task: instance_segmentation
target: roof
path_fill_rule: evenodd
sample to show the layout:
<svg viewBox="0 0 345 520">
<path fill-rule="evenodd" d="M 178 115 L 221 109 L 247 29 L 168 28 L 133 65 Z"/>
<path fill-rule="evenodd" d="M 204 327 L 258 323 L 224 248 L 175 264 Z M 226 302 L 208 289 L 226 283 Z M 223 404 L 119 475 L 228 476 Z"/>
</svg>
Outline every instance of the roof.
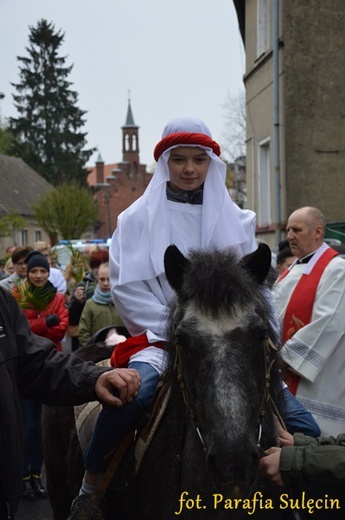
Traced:
<svg viewBox="0 0 345 520">
<path fill-rule="evenodd" d="M 104 164 L 104 182 L 107 183 L 107 177 L 109 176 L 113 177 L 116 172 L 113 171 L 120 168 L 120 166 L 117 162 L 112 164 Z M 90 187 L 95 186 L 97 181 L 96 167 L 87 167 L 87 169 L 89 173 L 87 177 L 87 182 Z M 97 162 L 99 162 L 98 159 Z"/>
<path fill-rule="evenodd" d="M 245 43 L 245 0 L 233 0 L 234 5 L 236 12 L 238 20 L 239 27 L 243 43 L 244 45 Z"/>
<path fill-rule="evenodd" d="M 128 100 L 128 107 L 126 121 L 125 125 L 121 128 L 132 127 L 139 128 L 137 127 L 139 126 L 135 125 L 131 107 L 130 100 Z"/>
<path fill-rule="evenodd" d="M 0 194 L 0 214 L 3 215 L 9 211 L 14 210 L 24 216 L 33 216 L 33 212 L 32 207 L 36 202 L 39 196 L 43 195 L 54 187 L 34 170 L 30 167 L 20 158 L 0 154 L 0 181 L 1 185 Z"/>
</svg>

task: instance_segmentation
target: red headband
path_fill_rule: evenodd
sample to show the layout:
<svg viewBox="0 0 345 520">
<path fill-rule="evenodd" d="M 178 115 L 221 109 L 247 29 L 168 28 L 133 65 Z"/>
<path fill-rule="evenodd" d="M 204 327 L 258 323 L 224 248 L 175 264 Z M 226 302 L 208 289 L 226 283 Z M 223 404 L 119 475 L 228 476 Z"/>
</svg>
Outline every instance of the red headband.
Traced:
<svg viewBox="0 0 345 520">
<path fill-rule="evenodd" d="M 211 148 L 216 155 L 219 156 L 221 152 L 219 144 L 207 135 L 199 133 L 181 132 L 170 134 L 163 138 L 156 146 L 154 150 L 154 158 L 156 162 L 164 151 L 175 145 L 189 145 L 202 146 L 206 147 Z"/>
</svg>

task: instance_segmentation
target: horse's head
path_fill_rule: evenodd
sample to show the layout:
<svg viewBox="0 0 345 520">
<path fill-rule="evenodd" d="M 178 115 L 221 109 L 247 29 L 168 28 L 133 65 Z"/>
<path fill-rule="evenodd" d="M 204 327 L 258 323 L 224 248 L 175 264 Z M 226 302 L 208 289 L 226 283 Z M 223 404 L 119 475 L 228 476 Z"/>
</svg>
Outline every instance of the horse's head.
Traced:
<svg viewBox="0 0 345 520">
<path fill-rule="evenodd" d="M 217 251 L 192 251 L 187 259 L 175 246 L 170 246 L 165 253 L 165 268 L 167 279 L 176 293 L 176 300 L 171 309 L 171 347 L 178 378 L 186 389 L 183 393 L 189 414 L 199 430 L 206 455 L 207 470 L 217 485 L 240 488 L 243 493 L 248 493 L 256 478 L 260 453 L 259 441 L 261 416 L 266 413 L 265 404 L 265 386 L 270 377 L 269 368 L 274 353 L 267 346 L 267 339 L 270 334 L 269 310 L 262 286 L 270 268 L 271 256 L 269 248 L 262 244 L 257 251 L 239 261 L 232 253 Z M 268 420 L 263 422 L 266 429 Z"/>
</svg>

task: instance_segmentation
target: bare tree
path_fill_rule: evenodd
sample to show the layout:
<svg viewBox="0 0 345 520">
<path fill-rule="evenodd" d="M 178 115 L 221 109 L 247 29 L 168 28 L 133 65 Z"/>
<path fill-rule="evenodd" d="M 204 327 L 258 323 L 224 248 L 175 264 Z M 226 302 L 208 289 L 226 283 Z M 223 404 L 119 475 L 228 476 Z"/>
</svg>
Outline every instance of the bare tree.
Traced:
<svg viewBox="0 0 345 520">
<path fill-rule="evenodd" d="M 222 147 L 222 154 L 227 162 L 233 162 L 237 159 L 246 155 L 246 146 L 245 142 L 246 136 L 246 118 L 245 95 L 244 91 L 239 92 L 237 95 L 233 95 L 229 90 L 226 100 L 223 105 L 225 114 L 224 117 L 224 129 Z"/>
</svg>

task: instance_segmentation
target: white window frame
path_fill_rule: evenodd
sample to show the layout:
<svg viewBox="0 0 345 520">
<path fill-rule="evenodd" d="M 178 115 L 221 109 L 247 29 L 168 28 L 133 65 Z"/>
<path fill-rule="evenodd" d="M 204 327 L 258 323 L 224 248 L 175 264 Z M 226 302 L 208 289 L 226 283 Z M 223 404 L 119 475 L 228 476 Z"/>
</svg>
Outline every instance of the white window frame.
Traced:
<svg viewBox="0 0 345 520">
<path fill-rule="evenodd" d="M 270 38 L 271 34 L 270 27 L 270 12 L 271 0 L 257 0 L 257 57 L 259 57 L 270 49 Z"/>
<path fill-rule="evenodd" d="M 258 143 L 258 180 L 257 191 L 258 195 L 257 214 L 257 223 L 258 227 L 268 227 L 272 223 L 271 216 L 271 157 L 270 159 L 271 152 L 270 148 L 271 139 L 268 137 Z"/>
</svg>

